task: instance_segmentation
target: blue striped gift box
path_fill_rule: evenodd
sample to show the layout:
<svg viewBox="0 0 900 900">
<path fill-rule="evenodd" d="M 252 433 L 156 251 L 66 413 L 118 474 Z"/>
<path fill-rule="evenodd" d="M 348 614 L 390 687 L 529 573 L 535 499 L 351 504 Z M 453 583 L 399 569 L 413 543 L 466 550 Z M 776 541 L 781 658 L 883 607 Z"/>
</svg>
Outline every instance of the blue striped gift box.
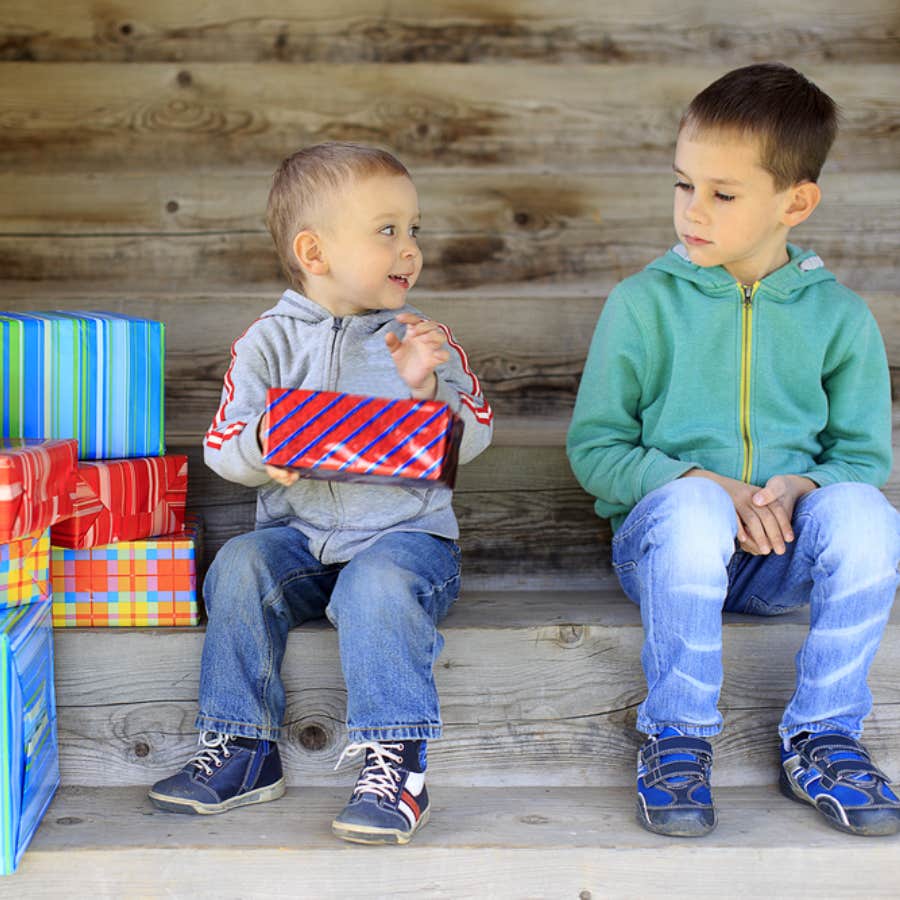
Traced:
<svg viewBox="0 0 900 900">
<path fill-rule="evenodd" d="M 0 616 L 0 874 L 10 874 L 17 867 L 53 796 L 60 780 L 53 670 L 53 647 L 51 621 L 51 602 L 46 600 L 6 611 Z"/>
<path fill-rule="evenodd" d="M 164 454 L 164 323 L 107 312 L 54 312 L 0 313 L 0 414 L 2 418 L 2 437 L 53 438 L 77 438 L 80 459 L 95 459 L 158 456 Z"/>
</svg>

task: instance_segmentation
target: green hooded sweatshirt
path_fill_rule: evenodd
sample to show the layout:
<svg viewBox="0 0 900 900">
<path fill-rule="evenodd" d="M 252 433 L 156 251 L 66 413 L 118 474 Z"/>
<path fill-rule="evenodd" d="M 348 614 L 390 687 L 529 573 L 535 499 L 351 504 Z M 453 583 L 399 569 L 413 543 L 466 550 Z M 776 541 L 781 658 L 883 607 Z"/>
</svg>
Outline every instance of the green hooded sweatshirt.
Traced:
<svg viewBox="0 0 900 900">
<path fill-rule="evenodd" d="M 788 244 L 789 262 L 754 285 L 741 285 L 722 267 L 703 268 L 691 263 L 680 244 L 614 289 L 603 308 L 590 348 L 568 434 L 567 451 L 573 471 L 584 489 L 597 498 L 595 509 L 617 529 L 631 509 L 647 494 L 696 467 L 762 487 L 773 475 L 802 474 L 821 486 L 852 480 L 882 486 L 889 474 L 892 462 L 890 381 L 883 342 L 875 320 L 862 299 L 839 283 L 815 254 Z"/>
</svg>

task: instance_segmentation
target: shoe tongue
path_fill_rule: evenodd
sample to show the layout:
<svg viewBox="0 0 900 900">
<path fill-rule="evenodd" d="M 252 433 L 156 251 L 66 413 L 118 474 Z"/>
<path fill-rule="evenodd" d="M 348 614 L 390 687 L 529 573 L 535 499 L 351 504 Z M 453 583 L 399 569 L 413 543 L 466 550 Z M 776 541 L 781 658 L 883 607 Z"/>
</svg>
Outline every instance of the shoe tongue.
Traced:
<svg viewBox="0 0 900 900">
<path fill-rule="evenodd" d="M 683 761 L 690 761 L 694 759 L 693 755 L 689 753 L 668 753 L 666 754 L 661 754 L 660 759 L 661 764 Z M 671 737 L 683 737 L 686 735 L 681 730 L 672 726 L 667 726 L 662 730 L 656 738 L 661 739 Z M 675 784 L 684 782 L 688 780 L 685 776 L 676 776 L 666 779 L 669 782 Z"/>
</svg>

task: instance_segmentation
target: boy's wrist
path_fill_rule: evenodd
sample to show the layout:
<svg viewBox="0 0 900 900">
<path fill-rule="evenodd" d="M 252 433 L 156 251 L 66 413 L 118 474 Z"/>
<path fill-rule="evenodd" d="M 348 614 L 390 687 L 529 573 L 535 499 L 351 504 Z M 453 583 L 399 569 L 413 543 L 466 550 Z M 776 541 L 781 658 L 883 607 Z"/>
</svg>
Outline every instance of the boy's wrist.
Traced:
<svg viewBox="0 0 900 900">
<path fill-rule="evenodd" d="M 418 400 L 430 400 L 434 399 L 437 393 L 438 381 L 436 373 L 432 371 L 419 388 L 410 388 L 412 398 Z"/>
</svg>

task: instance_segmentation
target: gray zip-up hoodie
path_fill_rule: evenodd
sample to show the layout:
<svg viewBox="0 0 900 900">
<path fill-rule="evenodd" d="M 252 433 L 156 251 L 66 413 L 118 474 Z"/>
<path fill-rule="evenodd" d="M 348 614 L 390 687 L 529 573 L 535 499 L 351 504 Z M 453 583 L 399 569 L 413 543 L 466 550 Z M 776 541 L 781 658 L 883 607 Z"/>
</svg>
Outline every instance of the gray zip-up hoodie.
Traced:
<svg viewBox="0 0 900 900">
<path fill-rule="evenodd" d="M 267 478 L 256 432 L 265 407 L 266 390 L 270 387 L 302 388 L 408 399 L 410 390 L 398 373 L 384 339 L 389 330 L 402 337 L 406 328 L 394 318 L 400 312 L 423 315 L 408 305 L 397 311 L 381 310 L 340 318 L 294 290 L 287 290 L 273 309 L 266 311 L 232 344 L 232 362 L 225 376 L 221 404 L 203 442 L 205 463 L 225 479 L 258 488 L 256 520 L 257 528 L 276 524 L 294 526 L 309 538 L 311 552 L 324 563 L 345 562 L 385 533 L 393 531 L 421 531 L 453 539 L 458 538 L 458 525 L 452 509 L 450 488 L 360 484 L 304 479 L 287 488 Z M 459 463 L 470 461 L 489 445 L 492 435 L 492 412 L 461 348 L 446 328 L 450 360 L 437 368 L 438 384 L 436 399 L 449 405 L 465 422 Z"/>
</svg>

